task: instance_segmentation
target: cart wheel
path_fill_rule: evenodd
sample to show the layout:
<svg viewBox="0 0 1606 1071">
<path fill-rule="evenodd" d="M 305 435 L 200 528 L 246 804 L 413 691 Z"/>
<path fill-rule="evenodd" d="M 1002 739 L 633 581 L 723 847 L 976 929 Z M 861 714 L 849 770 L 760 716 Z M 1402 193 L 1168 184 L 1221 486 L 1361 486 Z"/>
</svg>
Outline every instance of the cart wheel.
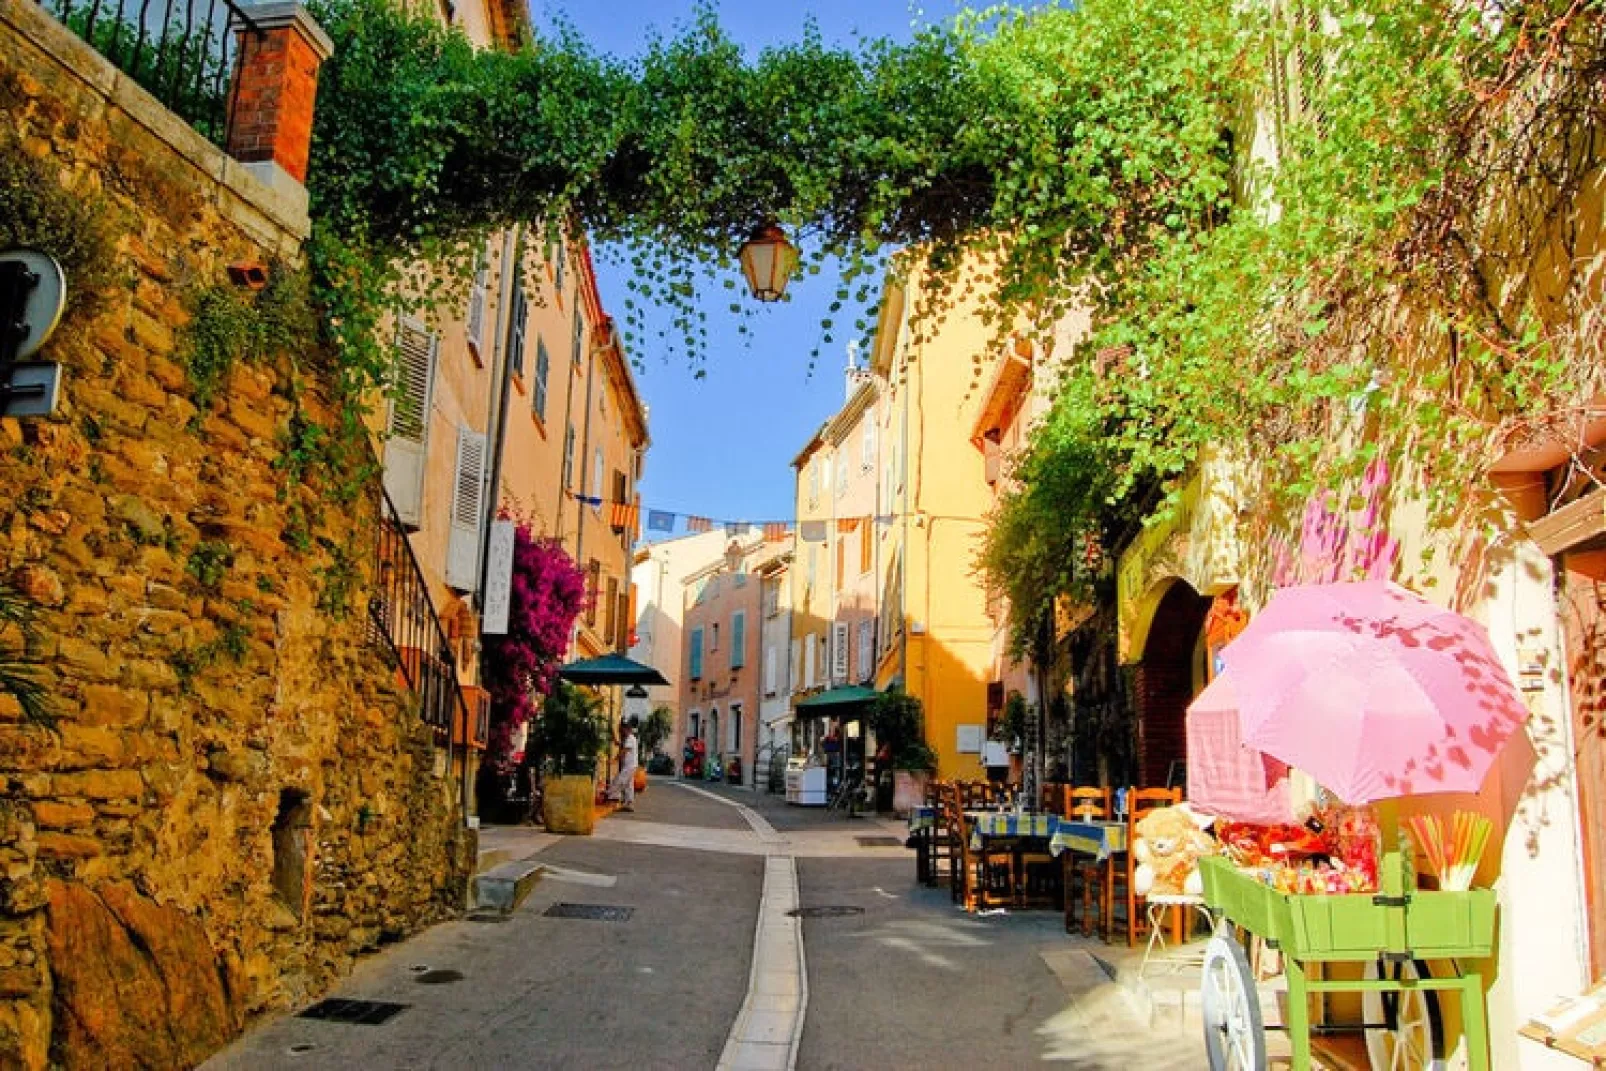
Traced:
<svg viewBox="0 0 1606 1071">
<path fill-rule="evenodd" d="M 1443 1031 L 1437 993 L 1431 990 L 1409 989 L 1396 992 L 1366 992 L 1363 996 L 1363 1011 L 1368 1055 L 1373 1071 L 1443 1071 L 1447 1066 L 1443 1053 Z M 1366 977 L 1372 979 L 1385 978 L 1429 978 L 1430 973 L 1425 962 L 1413 960 L 1380 965 L 1376 960 L 1367 964 Z"/>
<path fill-rule="evenodd" d="M 1201 1004 L 1209 1071 L 1266 1071 L 1267 1059 L 1261 1011 L 1252 974 L 1242 947 L 1230 932 L 1224 930 L 1211 938 L 1206 946 L 1201 987 Z"/>
</svg>

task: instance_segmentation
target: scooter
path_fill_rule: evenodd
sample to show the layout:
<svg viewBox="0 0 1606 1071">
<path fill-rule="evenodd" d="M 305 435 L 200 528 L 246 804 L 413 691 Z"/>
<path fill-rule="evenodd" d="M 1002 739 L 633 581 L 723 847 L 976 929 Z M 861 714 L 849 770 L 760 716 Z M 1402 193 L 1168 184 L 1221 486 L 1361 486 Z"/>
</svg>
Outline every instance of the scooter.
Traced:
<svg viewBox="0 0 1606 1071">
<path fill-rule="evenodd" d="M 718 782 L 722 779 L 723 773 L 722 765 L 717 755 L 708 755 L 704 764 L 704 780 L 711 782 Z"/>
</svg>

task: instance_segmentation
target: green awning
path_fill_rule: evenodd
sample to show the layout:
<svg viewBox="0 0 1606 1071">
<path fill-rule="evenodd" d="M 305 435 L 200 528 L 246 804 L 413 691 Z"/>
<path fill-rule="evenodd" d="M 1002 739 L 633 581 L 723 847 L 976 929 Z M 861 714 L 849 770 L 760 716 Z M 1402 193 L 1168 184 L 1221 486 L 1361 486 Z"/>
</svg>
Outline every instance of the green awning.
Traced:
<svg viewBox="0 0 1606 1071">
<path fill-rule="evenodd" d="M 798 712 L 824 714 L 837 712 L 834 708 L 866 704 L 877 699 L 880 694 L 873 689 L 855 685 L 829 689 L 811 696 L 798 702 L 794 707 Z"/>
</svg>

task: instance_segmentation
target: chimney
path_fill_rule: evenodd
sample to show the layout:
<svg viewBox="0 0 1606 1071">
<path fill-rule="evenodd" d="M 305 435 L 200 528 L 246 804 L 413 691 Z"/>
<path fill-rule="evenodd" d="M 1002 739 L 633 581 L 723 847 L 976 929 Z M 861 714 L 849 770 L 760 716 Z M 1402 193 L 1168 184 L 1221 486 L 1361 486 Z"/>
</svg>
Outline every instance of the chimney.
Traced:
<svg viewBox="0 0 1606 1071">
<path fill-rule="evenodd" d="M 236 28 L 238 56 L 229 114 L 227 151 L 265 184 L 275 189 L 303 188 L 307 174 L 318 73 L 321 63 L 333 53 L 332 41 L 301 4 L 291 0 L 243 5 L 244 24 Z"/>
<path fill-rule="evenodd" d="M 857 340 L 847 342 L 847 363 L 845 371 L 845 392 L 844 401 L 850 400 L 860 387 L 871 378 L 871 372 L 866 368 L 861 367 L 859 363 L 860 345 Z"/>
</svg>

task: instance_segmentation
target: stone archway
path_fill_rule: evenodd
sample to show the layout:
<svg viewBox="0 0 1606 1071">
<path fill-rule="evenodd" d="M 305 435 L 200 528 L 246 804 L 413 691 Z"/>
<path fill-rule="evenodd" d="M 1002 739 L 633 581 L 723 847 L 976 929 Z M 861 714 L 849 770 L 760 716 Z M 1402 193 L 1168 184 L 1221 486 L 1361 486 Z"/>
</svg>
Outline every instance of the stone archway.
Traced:
<svg viewBox="0 0 1606 1071">
<path fill-rule="evenodd" d="M 1180 784 L 1186 761 L 1186 708 L 1204 681 L 1204 626 L 1213 602 L 1182 579 L 1173 579 L 1161 596 L 1146 637 L 1142 656 L 1136 667 L 1134 696 L 1137 715 L 1136 768 L 1138 785 L 1165 786 L 1169 779 Z"/>
</svg>

